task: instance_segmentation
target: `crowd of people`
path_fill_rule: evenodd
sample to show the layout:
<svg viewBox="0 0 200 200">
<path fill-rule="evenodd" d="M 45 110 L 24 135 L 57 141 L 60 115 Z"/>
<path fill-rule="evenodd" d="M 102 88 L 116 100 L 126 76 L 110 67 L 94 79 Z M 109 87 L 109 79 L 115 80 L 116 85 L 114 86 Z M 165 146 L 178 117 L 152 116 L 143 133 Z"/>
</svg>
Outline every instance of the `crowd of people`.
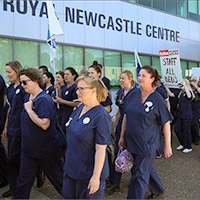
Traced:
<svg viewBox="0 0 200 200">
<path fill-rule="evenodd" d="M 103 66 L 94 60 L 92 65 L 78 73 L 73 67 L 68 67 L 63 71 L 58 71 L 54 76 L 44 64 L 38 68 L 25 68 L 17 61 L 11 61 L 4 66 L 10 85 L 6 85 L 4 79 L 0 75 L 0 133 L 7 141 L 8 147 L 7 152 L 0 139 L 0 189 L 9 183 L 9 190 L 3 193 L 2 197 L 17 199 L 29 199 L 31 189 L 36 178 L 38 188 L 43 186 L 46 176 L 58 192 L 66 199 L 103 199 L 105 192 L 116 192 L 120 190 L 121 173 L 116 171 L 114 162 L 120 149 L 127 149 L 132 155 L 134 159 L 134 164 L 131 170 L 131 177 L 127 195 L 127 199 L 144 199 L 147 188 L 152 193 L 146 198 L 153 199 L 163 194 L 164 187 L 154 165 L 154 160 L 163 156 L 167 158 L 172 157 L 171 138 L 171 133 L 174 129 L 180 144 L 176 149 L 188 153 L 192 151 L 192 143 L 199 145 L 200 91 L 196 77 L 192 77 L 189 81 L 185 78 L 178 89 L 168 88 L 164 86 L 156 69 L 149 65 L 144 66 L 140 69 L 137 81 L 140 87 L 137 88 L 132 72 L 128 70 L 123 71 L 119 76 L 120 87 L 115 96 L 116 109 L 113 116 L 109 115 L 112 109 L 111 88 L 109 79 L 103 75 Z M 115 152 L 110 152 L 107 147 L 112 144 Z"/>
</svg>

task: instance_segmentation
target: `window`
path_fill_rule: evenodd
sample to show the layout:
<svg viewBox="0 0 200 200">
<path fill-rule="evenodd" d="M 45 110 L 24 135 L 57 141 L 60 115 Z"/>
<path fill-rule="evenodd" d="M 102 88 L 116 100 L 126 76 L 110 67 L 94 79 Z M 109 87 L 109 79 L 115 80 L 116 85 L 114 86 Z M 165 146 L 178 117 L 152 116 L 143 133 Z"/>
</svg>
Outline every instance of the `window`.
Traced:
<svg viewBox="0 0 200 200">
<path fill-rule="evenodd" d="M 64 69 L 68 67 L 73 67 L 77 72 L 79 74 L 81 70 L 82 70 L 84 65 L 83 66 L 84 60 L 84 55 L 83 51 L 84 52 L 83 48 L 70 46 L 64 46 Z"/>
<path fill-rule="evenodd" d="M 165 11 L 165 0 L 153 0 L 153 8 L 154 8 Z"/>
<path fill-rule="evenodd" d="M 93 61 L 95 60 L 100 64 L 103 66 L 103 50 L 92 49 L 86 48 L 85 51 L 85 67 L 87 71 L 88 69 L 88 67 L 92 65 Z"/>
<path fill-rule="evenodd" d="M 189 0 L 188 3 L 188 18 L 196 20 L 198 19 L 197 10 L 197 0 Z"/>
<path fill-rule="evenodd" d="M 152 66 L 157 70 L 159 75 L 162 77 L 162 74 L 160 62 L 160 58 L 158 57 L 152 57 Z"/>
<path fill-rule="evenodd" d="M 151 7 L 151 0 L 138 0 L 138 4 L 141 4 L 146 6 Z"/>
<path fill-rule="evenodd" d="M 182 76 L 183 78 L 187 78 L 189 75 L 189 73 L 187 65 L 187 61 L 182 61 L 181 59 L 180 63 L 181 61 Z"/>
<path fill-rule="evenodd" d="M 177 0 L 166 0 L 166 12 L 173 14 L 175 14 L 176 16 L 177 12 Z"/>
<path fill-rule="evenodd" d="M 38 68 L 39 64 L 39 58 L 38 54 L 39 50 L 39 44 L 36 42 L 27 41 L 21 40 L 15 40 L 14 43 L 14 50 L 15 54 L 14 55 L 14 59 L 20 62 L 23 67 L 28 68 L 26 67 L 31 67 Z"/>
<path fill-rule="evenodd" d="M 121 72 L 121 68 L 120 65 L 121 67 L 120 58 L 120 52 L 110 51 L 105 51 L 105 65 L 104 63 L 105 71 L 105 76 L 106 76 L 110 79 L 110 83 L 112 86 L 117 85 L 119 85 L 119 76 Z"/>
<path fill-rule="evenodd" d="M 132 53 L 122 53 L 122 71 L 127 70 L 131 71 L 133 74 L 134 80 L 136 80 L 136 76 L 135 63 L 134 54 Z"/>
<path fill-rule="evenodd" d="M 183 17 L 187 18 L 187 0 L 178 0 L 178 4 L 177 9 L 178 7 L 177 13 L 178 15 Z"/>
<path fill-rule="evenodd" d="M 151 65 L 151 56 L 139 55 L 139 56 L 142 66 L 147 65 Z"/>
<path fill-rule="evenodd" d="M 187 77 L 191 77 L 192 75 L 192 68 L 197 68 L 198 67 L 198 63 L 196 62 L 189 61 L 188 64 L 189 68 L 188 69 L 188 74 L 186 74 Z"/>
<path fill-rule="evenodd" d="M 5 71 L 5 67 L 6 63 L 7 63 L 13 60 L 12 55 L 13 55 L 12 52 L 12 39 L 10 39 L 0 38 L 0 67 L 1 65 L 0 69 L 0 73 L 3 77 L 5 80 L 5 81 L 7 80 Z"/>
</svg>

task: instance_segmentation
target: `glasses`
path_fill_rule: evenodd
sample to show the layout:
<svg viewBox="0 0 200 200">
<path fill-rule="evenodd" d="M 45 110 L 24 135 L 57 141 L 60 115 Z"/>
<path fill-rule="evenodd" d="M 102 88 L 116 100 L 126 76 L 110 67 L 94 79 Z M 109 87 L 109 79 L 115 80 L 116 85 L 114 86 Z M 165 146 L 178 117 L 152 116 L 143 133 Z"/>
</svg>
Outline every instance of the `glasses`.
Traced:
<svg viewBox="0 0 200 200">
<path fill-rule="evenodd" d="M 92 89 L 92 87 L 77 87 L 76 90 L 77 92 L 79 90 L 81 92 L 87 89 Z"/>
<path fill-rule="evenodd" d="M 21 86 L 23 83 L 23 85 L 27 85 L 28 82 L 32 80 L 30 79 L 26 80 L 20 81 Z"/>
</svg>

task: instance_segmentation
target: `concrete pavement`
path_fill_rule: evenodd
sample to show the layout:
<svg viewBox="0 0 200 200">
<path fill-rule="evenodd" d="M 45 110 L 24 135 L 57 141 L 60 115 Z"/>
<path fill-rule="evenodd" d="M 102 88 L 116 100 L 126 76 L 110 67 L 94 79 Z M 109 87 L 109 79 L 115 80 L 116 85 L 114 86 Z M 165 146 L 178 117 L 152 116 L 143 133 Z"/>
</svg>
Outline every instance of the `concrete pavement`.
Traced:
<svg viewBox="0 0 200 200">
<path fill-rule="evenodd" d="M 31 199 L 37 199 L 44 200 L 48 200 L 49 198 L 39 191 L 37 190 L 33 187 L 32 188 L 30 198 Z M 3 198 L 1 195 L 3 193 L 9 189 L 9 185 L 6 186 L 2 188 L 0 188 L 0 195 L 0 199 L 4 199 L 7 200 L 11 198 Z"/>
</svg>

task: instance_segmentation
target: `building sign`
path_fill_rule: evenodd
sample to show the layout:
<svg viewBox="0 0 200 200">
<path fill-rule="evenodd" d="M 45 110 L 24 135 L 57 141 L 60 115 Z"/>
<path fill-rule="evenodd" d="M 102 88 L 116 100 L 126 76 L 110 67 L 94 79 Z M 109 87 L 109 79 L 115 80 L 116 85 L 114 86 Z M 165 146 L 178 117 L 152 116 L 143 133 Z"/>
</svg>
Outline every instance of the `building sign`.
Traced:
<svg viewBox="0 0 200 200">
<path fill-rule="evenodd" d="M 64 35 L 58 39 L 58 43 L 81 46 L 122 51 L 132 52 L 136 49 L 144 54 L 155 55 L 161 49 L 180 49 L 181 53 L 182 59 L 198 60 L 200 48 L 199 34 L 192 30 L 199 30 L 199 23 L 180 18 L 172 15 L 141 6 L 137 4 L 133 4 L 123 1 L 107 1 L 69 0 L 54 0 L 56 15 L 58 16 Z M 46 2 L 41 0 L 0 0 L 0 24 L 10 24 L 4 26 L 0 31 L 0 36 L 5 36 L 10 37 L 44 41 L 47 39 L 48 21 L 48 15 Z"/>
<path fill-rule="evenodd" d="M 163 81 L 167 87 L 173 88 L 177 88 L 179 87 L 178 84 L 182 82 L 182 72 L 180 62 L 180 57 L 179 50 L 177 49 L 174 49 L 170 50 L 161 50 L 159 51 L 161 68 Z"/>
</svg>

